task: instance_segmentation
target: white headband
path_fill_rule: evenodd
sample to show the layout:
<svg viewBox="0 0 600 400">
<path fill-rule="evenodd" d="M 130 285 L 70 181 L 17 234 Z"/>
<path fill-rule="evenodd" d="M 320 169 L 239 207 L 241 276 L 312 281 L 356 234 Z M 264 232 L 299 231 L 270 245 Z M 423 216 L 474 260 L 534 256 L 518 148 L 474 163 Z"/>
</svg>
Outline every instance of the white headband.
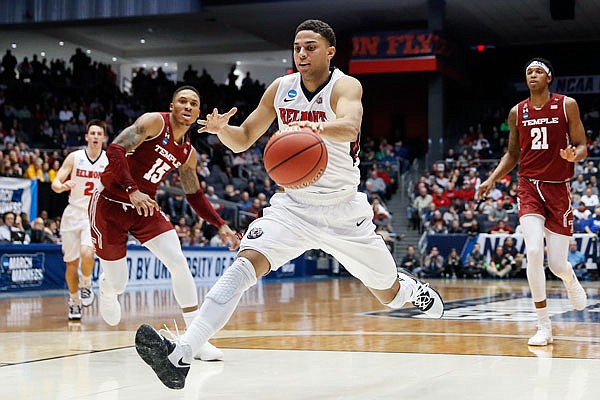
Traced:
<svg viewBox="0 0 600 400">
<path fill-rule="evenodd" d="M 527 66 L 526 70 L 527 72 L 530 68 L 537 67 L 538 67 L 542 69 L 546 72 L 546 74 L 550 76 L 551 74 L 549 67 L 544 63 L 540 61 L 536 60 L 534 60 Z"/>
</svg>

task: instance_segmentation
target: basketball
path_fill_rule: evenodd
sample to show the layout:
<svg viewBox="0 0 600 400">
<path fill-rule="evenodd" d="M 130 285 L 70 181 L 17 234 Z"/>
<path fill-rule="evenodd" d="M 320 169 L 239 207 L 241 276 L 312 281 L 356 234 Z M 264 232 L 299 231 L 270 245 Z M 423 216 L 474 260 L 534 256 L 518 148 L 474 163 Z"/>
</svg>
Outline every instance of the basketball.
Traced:
<svg viewBox="0 0 600 400">
<path fill-rule="evenodd" d="M 321 137 L 306 127 L 277 133 L 271 137 L 266 146 L 263 154 L 264 166 L 271 179 L 281 186 L 291 188 L 300 188 L 309 186 L 315 183 L 324 174 L 328 161 L 328 155 L 326 146 Z"/>
</svg>

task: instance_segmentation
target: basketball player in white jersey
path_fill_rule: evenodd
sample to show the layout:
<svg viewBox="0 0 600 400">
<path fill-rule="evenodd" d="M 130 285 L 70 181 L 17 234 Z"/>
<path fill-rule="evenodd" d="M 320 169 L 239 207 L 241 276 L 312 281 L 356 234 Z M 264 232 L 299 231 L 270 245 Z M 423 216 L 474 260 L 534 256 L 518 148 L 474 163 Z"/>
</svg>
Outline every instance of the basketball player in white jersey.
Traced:
<svg viewBox="0 0 600 400">
<path fill-rule="evenodd" d="M 192 356 L 203 343 L 226 324 L 244 292 L 257 283 L 257 279 L 310 249 L 321 249 L 335 257 L 351 273 L 365 284 L 381 303 L 391 308 L 399 308 L 410 301 L 430 318 L 442 318 L 444 305 L 437 292 L 408 273 L 397 272 L 396 265 L 381 236 L 375 234 L 372 209 L 364 193 L 357 192 L 360 176 L 358 165 L 358 139 L 362 116 L 362 87 L 358 80 L 329 67 L 335 52 L 335 34 L 329 25 L 319 20 L 307 20 L 297 27 L 294 43 L 294 62 L 299 72 L 276 79 L 265 92 L 258 106 L 239 127 L 228 125 L 229 118 L 237 112 L 235 108 L 222 115 L 216 110 L 198 123 L 205 126 L 198 131 L 216 134 L 223 143 L 235 152 L 244 151 L 266 132 L 276 117 L 281 130 L 294 126 L 309 126 L 325 140 L 329 156 L 328 166 L 323 176 L 312 186 L 299 189 L 288 189 L 274 195 L 263 216 L 252 223 L 241 243 L 239 256 L 208 293 L 198 315 L 184 335 L 174 341 L 164 338 L 149 325 L 142 325 L 136 333 L 136 350 L 168 388 L 183 389 Z"/>
<path fill-rule="evenodd" d="M 92 274 L 94 263 L 94 249 L 91 237 L 90 228 L 87 210 L 92 193 L 100 187 L 100 175 L 109 163 L 103 147 L 106 135 L 106 128 L 104 122 L 97 120 L 91 120 L 87 125 L 87 132 L 84 137 L 88 145 L 83 149 L 77 150 L 69 154 L 58 171 L 51 185 L 52 190 L 58 193 L 69 191 L 69 205 L 65 208 L 61 221 L 62 248 L 66 265 L 66 280 L 70 295 L 68 305 L 68 320 L 81 320 L 81 307 L 91 305 L 94 299 L 94 293 L 92 289 Z M 80 283 L 78 271 L 81 262 L 82 279 Z"/>
</svg>

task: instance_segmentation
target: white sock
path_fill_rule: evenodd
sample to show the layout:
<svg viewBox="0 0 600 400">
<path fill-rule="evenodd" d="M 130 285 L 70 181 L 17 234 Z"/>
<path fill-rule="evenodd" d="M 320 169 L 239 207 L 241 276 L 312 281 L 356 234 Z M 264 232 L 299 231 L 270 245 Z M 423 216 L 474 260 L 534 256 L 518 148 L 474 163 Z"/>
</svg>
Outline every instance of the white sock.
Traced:
<svg viewBox="0 0 600 400">
<path fill-rule="evenodd" d="M 403 307 L 405 303 L 409 302 L 415 288 L 415 285 L 411 285 L 409 281 L 400 281 L 400 287 L 396 295 L 393 300 L 386 304 L 383 305 L 393 309 L 397 309 Z"/>
<path fill-rule="evenodd" d="M 194 318 L 198 315 L 199 315 L 199 309 L 196 309 L 196 310 L 189 312 L 183 312 L 182 314 L 185 322 L 186 328 L 189 328 L 190 327 L 192 323 Z"/>
<path fill-rule="evenodd" d="M 201 306 L 197 316 L 193 321 L 184 335 L 182 335 L 182 341 L 190 345 L 192 349 L 192 354 L 197 354 L 201 347 L 220 329 L 225 325 L 230 318 L 238 304 L 243 293 L 249 288 L 257 282 L 256 273 L 251 262 L 245 258 L 240 257 L 230 266 L 210 290 Z"/>
<path fill-rule="evenodd" d="M 92 277 L 90 276 L 82 276 L 80 283 L 80 287 L 84 287 L 87 288 L 91 287 L 92 281 Z"/>
<path fill-rule="evenodd" d="M 550 322 L 547 306 L 542 308 L 535 308 L 536 314 L 537 314 L 538 322 L 542 324 L 549 324 Z"/>
</svg>

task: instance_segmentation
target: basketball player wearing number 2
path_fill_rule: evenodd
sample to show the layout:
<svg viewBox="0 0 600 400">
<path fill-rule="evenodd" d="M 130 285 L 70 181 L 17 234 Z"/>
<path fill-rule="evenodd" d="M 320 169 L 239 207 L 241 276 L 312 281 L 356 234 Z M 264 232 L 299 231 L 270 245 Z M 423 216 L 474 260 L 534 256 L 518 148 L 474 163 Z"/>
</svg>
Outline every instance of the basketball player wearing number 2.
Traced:
<svg viewBox="0 0 600 400">
<path fill-rule="evenodd" d="M 89 208 L 90 222 L 95 249 L 102 268 L 99 284 L 100 291 L 99 306 L 102 318 L 110 325 L 117 325 L 122 317 L 118 297 L 126 288 L 129 272 L 126 257 L 126 248 L 129 232 L 155 255 L 167 268 L 171 274 L 174 295 L 182 311 L 187 326 L 198 312 L 197 290 L 177 235 L 169 219 L 159 208 L 154 198 L 160 184 L 171 170 L 178 169 L 181 181 L 187 200 L 198 216 L 217 227 L 220 236 L 231 243 L 231 249 L 238 248 L 239 241 L 235 234 L 214 210 L 201 189 L 196 173 L 197 155 L 186 132 L 199 115 L 200 97 L 196 89 L 188 85 L 175 90 L 168 113 L 146 113 L 139 117 L 132 126 L 125 128 L 107 148 L 109 164 L 101 177 L 103 191 L 94 193 Z M 222 359 L 222 352 L 207 342 L 208 338 L 196 350 L 196 356 L 204 360 Z"/>
<path fill-rule="evenodd" d="M 94 293 L 92 287 L 92 275 L 94 263 L 94 253 L 87 210 L 92 194 L 100 185 L 100 174 L 107 166 L 108 160 L 103 148 L 104 141 L 106 136 L 106 127 L 103 121 L 93 119 L 88 122 L 85 137 L 86 147 L 72 152 L 68 155 L 59 169 L 51 185 L 52 190 L 58 194 L 70 190 L 68 204 L 63 213 L 60 228 L 62 240 L 62 249 L 66 266 L 65 277 L 69 291 L 68 312 L 68 320 L 81 320 L 82 306 L 90 306 L 94 299 Z M 79 265 L 81 265 L 82 278 L 79 282 Z"/>
<path fill-rule="evenodd" d="M 567 258 L 569 242 L 573 229 L 573 220 L 569 180 L 574 176 L 574 164 L 587 156 L 585 135 L 576 101 L 570 97 L 550 92 L 549 85 L 553 78 L 553 67 L 546 59 L 534 58 L 525 65 L 526 81 L 530 91 L 530 97 L 513 107 L 509 114 L 508 120 L 510 131 L 508 150 L 487 180 L 480 185 L 479 198 L 485 198 L 497 180 L 509 173 L 520 160 L 518 186 L 519 217 L 526 246 L 527 262 L 527 276 L 537 316 L 537 332 L 527 343 L 533 346 L 544 346 L 553 342 L 552 329 L 547 307 L 544 265 L 544 236 L 546 240 L 549 269 L 564 282 L 572 306 L 577 310 L 583 310 L 586 306 L 586 293 L 578 281 Z"/>
<path fill-rule="evenodd" d="M 227 323 L 244 292 L 257 283 L 257 279 L 310 249 L 322 249 L 340 261 L 348 271 L 363 282 L 381 303 L 391 308 L 399 308 L 411 302 L 429 317 L 440 318 L 443 314 L 443 301 L 437 292 L 408 273 L 397 273 L 396 265 L 382 238 L 375 234 L 372 209 L 364 193 L 357 192 L 359 181 L 358 139 L 363 111 L 361 102 L 362 88 L 358 80 L 329 67 L 336 50 L 335 35 L 329 24 L 316 20 L 308 20 L 298 26 L 293 44 L 295 64 L 299 72 L 278 78 L 268 87 L 258 106 L 239 127 L 227 124 L 236 108 L 222 115 L 216 110 L 198 123 L 205 126 L 198 131 L 216 134 L 223 143 L 235 152 L 245 151 L 266 131 L 276 117 L 281 130 L 294 125 L 309 126 L 326 141 L 329 164 L 320 179 L 311 186 L 293 189 L 288 188 L 272 197 L 271 206 L 265 209 L 263 217 L 252 222 L 242 240 L 238 257 L 208 293 L 197 317 L 184 335 L 174 341 L 162 337 L 150 325 L 142 325 L 136 333 L 136 349 L 145 362 L 150 365 L 163 383 L 170 388 L 180 389 L 184 386 L 191 356 L 203 342 Z"/>
</svg>

